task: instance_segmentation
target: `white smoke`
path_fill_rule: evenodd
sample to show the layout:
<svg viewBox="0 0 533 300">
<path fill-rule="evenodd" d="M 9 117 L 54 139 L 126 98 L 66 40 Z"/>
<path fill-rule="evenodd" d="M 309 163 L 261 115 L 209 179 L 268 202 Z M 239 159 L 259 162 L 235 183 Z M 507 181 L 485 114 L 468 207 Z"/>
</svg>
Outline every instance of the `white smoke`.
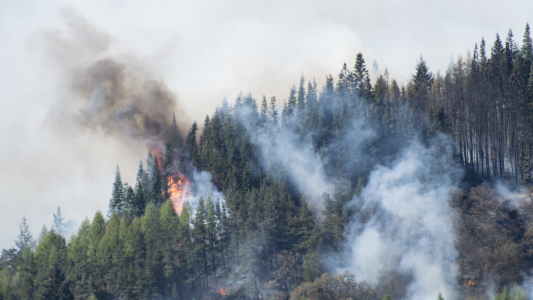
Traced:
<svg viewBox="0 0 533 300">
<path fill-rule="evenodd" d="M 454 246 L 455 238 L 453 228 L 454 213 L 450 205 L 450 189 L 458 178 L 458 170 L 448 168 L 451 158 L 447 153 L 435 153 L 442 143 L 432 148 L 427 148 L 416 141 L 403 151 L 390 167 L 378 166 L 371 172 L 368 183 L 359 197 L 354 198 L 348 205 L 359 207 L 363 212 L 350 222 L 347 246 L 348 252 L 346 260 L 348 269 L 360 280 L 365 280 L 374 285 L 378 284 L 385 272 L 393 272 L 413 277 L 407 288 L 407 299 L 435 299 L 440 291 L 446 299 L 457 299 L 455 280 L 459 271 L 456 264 L 457 252 Z M 370 216 L 367 221 L 363 219 L 365 215 Z"/>
<path fill-rule="evenodd" d="M 295 184 L 301 193 L 309 195 L 305 198 L 315 202 L 313 204 L 316 207 L 323 207 L 322 203 L 317 201 L 322 193 L 333 189 L 333 183 L 325 174 L 321 157 L 314 150 L 311 145 L 300 143 L 297 136 L 293 133 L 285 130 L 283 134 L 269 135 L 265 135 L 259 136 L 257 140 L 263 164 L 268 167 L 288 175 Z"/>
<path fill-rule="evenodd" d="M 206 171 L 197 172 L 195 169 L 192 173 L 192 194 L 185 199 L 192 208 L 196 208 L 196 207 L 201 197 L 205 201 L 209 196 L 214 203 L 219 202 L 225 202 L 225 196 L 212 182 L 212 176 L 210 172 Z"/>
<path fill-rule="evenodd" d="M 506 204 L 510 205 L 512 209 L 517 208 L 519 204 L 527 201 L 531 201 L 530 194 L 526 188 L 522 186 L 518 186 L 512 187 L 507 183 L 501 181 L 497 181 L 494 187 L 498 194 L 498 199 L 501 201 L 506 201 Z"/>
</svg>

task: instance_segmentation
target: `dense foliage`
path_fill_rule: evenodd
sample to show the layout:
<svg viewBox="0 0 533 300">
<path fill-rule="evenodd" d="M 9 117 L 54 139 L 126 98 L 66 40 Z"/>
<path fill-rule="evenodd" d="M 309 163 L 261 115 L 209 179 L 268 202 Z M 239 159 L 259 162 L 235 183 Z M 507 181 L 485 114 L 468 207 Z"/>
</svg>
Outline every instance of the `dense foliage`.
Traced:
<svg viewBox="0 0 533 300">
<path fill-rule="evenodd" d="M 389 79 L 387 71 L 376 79 L 373 86 L 362 54 L 357 54 L 353 70 L 345 64 L 335 80 L 330 74 L 320 91 L 315 83 L 301 78 L 299 85 L 293 87 L 281 108 L 274 97 L 257 102 L 251 95 L 240 95 L 232 106 L 225 101 L 212 116 L 206 116 L 201 131 L 195 122 L 183 140 L 175 121 L 164 153 L 150 155 L 145 168 L 141 162 L 134 187 L 123 183 L 117 167 L 108 216 L 98 211 L 91 221 L 86 219 L 75 234 L 66 239 L 63 218 L 58 208 L 52 230 L 43 229 L 38 239 L 34 241 L 24 218 L 15 248 L 3 250 L 0 262 L 0 299 L 229 299 L 277 297 L 281 299 L 371 299 L 385 295 L 384 300 L 401 297 L 406 284 L 405 277 L 394 278 L 373 288 L 367 282 L 357 282 L 349 272 L 336 276 L 329 275 L 324 264 L 328 257 L 342 250 L 348 222 L 357 208 L 344 205 L 361 192 L 371 171 L 377 163 L 387 165 L 395 154 L 411 141 L 416 139 L 428 144 L 442 132 L 454 139 L 456 163 L 466 170 L 465 184 L 456 191 L 452 204 L 458 215 L 456 228 L 460 275 L 457 281 L 466 297 L 482 298 L 495 282 L 500 287 L 521 281 L 532 265 L 532 208 L 529 202 L 514 206 L 503 205 L 489 185 L 469 186 L 496 177 L 527 183 L 531 181 L 533 132 L 533 48 L 528 25 L 520 49 L 510 31 L 504 43 L 497 37 L 489 52 L 484 40 L 466 59 L 460 58 L 443 74 L 432 74 L 421 56 L 414 73 L 405 87 Z M 266 144 L 282 147 L 287 143 L 297 143 L 301 151 L 317 155 L 324 164 L 324 173 L 334 184 L 334 188 L 321 195 L 303 194 L 296 181 L 279 165 L 285 163 L 268 157 L 277 155 L 264 150 Z M 186 205 L 180 215 L 176 215 L 167 191 L 169 170 L 175 166 L 184 177 L 201 170 L 209 171 L 215 186 L 224 193 L 225 199 L 201 198 L 194 208 Z M 515 285 L 510 292 L 518 300 L 524 292 Z M 506 299 L 507 289 L 497 295 Z"/>
</svg>

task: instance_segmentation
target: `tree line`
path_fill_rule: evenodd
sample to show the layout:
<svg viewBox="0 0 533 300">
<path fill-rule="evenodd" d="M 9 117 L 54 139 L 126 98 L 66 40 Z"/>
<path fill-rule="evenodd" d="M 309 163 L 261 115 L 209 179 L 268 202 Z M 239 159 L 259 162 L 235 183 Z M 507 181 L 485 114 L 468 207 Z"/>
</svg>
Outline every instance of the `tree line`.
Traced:
<svg viewBox="0 0 533 300">
<path fill-rule="evenodd" d="M 316 82 L 301 77 L 299 84 L 292 87 L 285 101 L 264 97 L 259 102 L 250 94 L 240 94 L 231 106 L 225 99 L 212 115 L 207 115 L 201 128 L 195 122 L 183 136 L 174 119 L 164 151 L 149 153 L 146 163 L 140 162 L 135 185 L 124 184 L 117 168 L 107 215 L 97 212 L 91 220 L 86 219 L 72 236 L 66 238 L 63 217 L 58 209 L 52 230 L 44 229 L 34 241 L 24 218 L 15 248 L 3 250 L 0 262 L 0 299 L 256 299 L 268 297 L 283 299 L 323 299 L 325 291 L 334 290 L 332 299 L 374 299 L 385 295 L 392 299 L 403 297 L 401 278 L 371 286 L 365 282 L 359 282 L 349 273 L 333 276 L 326 273 L 324 261 L 343 250 L 347 224 L 358 208 L 344 205 L 363 190 L 370 172 L 376 164 L 386 164 L 411 141 L 416 139 L 428 144 L 442 133 L 454 139 L 456 163 L 464 168 L 469 176 L 481 179 L 497 177 L 528 183 L 531 179 L 531 162 L 533 91 L 533 48 L 528 24 L 519 48 L 510 30 L 504 43 L 498 35 L 489 53 L 484 39 L 465 59 L 460 57 L 444 74 L 433 74 L 421 56 L 414 73 L 405 86 L 390 78 L 387 70 L 372 83 L 363 54 L 357 54 L 353 69 L 344 64 L 337 77 L 328 74 L 324 87 L 318 88 Z M 529 246 L 531 217 L 527 205 L 511 209 L 494 205 L 495 197 L 489 186 L 457 190 L 453 205 L 461 219 L 457 228 L 461 278 L 456 279 L 464 294 L 476 298 L 487 290 L 479 283 L 491 280 L 486 272 L 500 273 L 499 288 L 520 280 L 531 259 Z M 279 141 L 288 137 L 320 156 L 326 177 L 333 179 L 334 188 L 320 195 L 306 195 L 280 165 L 270 162 L 261 151 L 261 141 Z M 225 194 L 225 199 L 201 198 L 195 207 L 186 204 L 178 216 L 168 198 L 168 176 L 191 176 L 195 170 L 210 171 L 214 185 Z M 489 242 L 493 245 L 477 259 L 472 250 Z M 500 253 L 513 253 L 507 261 L 494 262 Z M 318 198 L 321 205 L 311 205 L 310 197 Z M 482 218 L 486 224 L 474 223 L 473 218 Z M 492 225 L 497 231 L 483 232 Z M 389 287 L 391 283 L 397 282 L 395 291 Z"/>
</svg>

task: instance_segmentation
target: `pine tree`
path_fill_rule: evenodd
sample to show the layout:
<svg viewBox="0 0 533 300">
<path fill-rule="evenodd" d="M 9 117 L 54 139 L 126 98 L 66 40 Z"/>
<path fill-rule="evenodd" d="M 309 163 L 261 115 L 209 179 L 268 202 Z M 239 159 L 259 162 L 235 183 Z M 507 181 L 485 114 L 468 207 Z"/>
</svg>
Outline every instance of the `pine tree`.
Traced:
<svg viewBox="0 0 533 300">
<path fill-rule="evenodd" d="M 205 284 L 207 285 L 208 276 L 210 275 L 208 264 L 208 250 L 206 246 L 207 234 L 205 222 L 206 217 L 207 213 L 204 200 L 201 198 L 199 199 L 195 217 L 193 221 L 193 226 L 192 235 L 194 238 L 195 247 L 194 250 L 196 258 L 198 271 L 199 281 L 203 277 L 205 277 Z"/>
<path fill-rule="evenodd" d="M 142 160 L 139 165 L 134 192 L 134 200 L 131 206 L 131 211 L 134 216 L 141 216 L 144 212 L 144 211 L 148 197 L 146 195 L 150 189 L 148 179 L 149 175 L 143 170 Z"/>
<path fill-rule="evenodd" d="M 70 290 L 69 286 L 70 282 L 66 277 L 64 273 L 58 265 L 58 263 L 53 263 L 51 268 L 49 270 L 46 279 L 44 280 L 42 288 L 37 295 L 36 299 L 57 300 L 75 300 Z"/>
<path fill-rule="evenodd" d="M 186 143 L 186 148 L 188 151 L 192 164 L 197 167 L 200 167 L 200 158 L 198 150 L 198 145 L 196 139 L 197 126 L 196 122 L 194 122 L 187 136 Z"/>
<path fill-rule="evenodd" d="M 298 87 L 297 102 L 298 110 L 301 111 L 305 108 L 305 88 L 304 86 L 305 82 L 305 78 L 303 74 L 302 73 L 300 80 L 299 89 Z"/>
<path fill-rule="evenodd" d="M 370 99 L 371 93 L 372 88 L 370 82 L 370 78 L 368 70 L 366 69 L 366 65 L 362 53 L 358 53 L 356 57 L 356 61 L 354 66 L 354 70 L 352 88 L 355 92 L 358 97 L 361 97 L 366 99 Z"/>
<path fill-rule="evenodd" d="M 144 275 L 143 280 L 145 285 L 150 288 L 146 290 L 148 296 L 154 296 L 160 293 L 162 278 L 162 256 L 160 244 L 161 242 L 160 217 L 160 210 L 156 208 L 153 204 L 147 206 L 145 215 L 142 219 L 142 229 L 144 237 L 145 253 Z"/>
<path fill-rule="evenodd" d="M 53 214 L 54 219 L 52 227 L 52 230 L 61 235 L 63 235 L 65 234 L 66 226 L 64 222 L 64 219 L 61 213 L 60 207 L 58 206 L 56 214 Z"/>
<path fill-rule="evenodd" d="M 152 183 L 150 199 L 155 203 L 160 205 L 163 201 L 162 186 L 162 182 L 161 173 L 159 167 L 158 159 L 156 156 L 153 161 L 152 170 Z"/>
<path fill-rule="evenodd" d="M 173 174 L 174 169 L 173 163 L 174 165 L 173 158 L 173 150 L 170 143 L 167 143 L 166 146 L 165 155 L 165 159 L 163 164 L 162 177 L 162 183 L 163 201 L 166 201 L 166 199 L 169 199 L 170 195 L 168 192 L 169 181 L 169 177 Z"/>
<path fill-rule="evenodd" d="M 296 109 L 297 101 L 297 93 L 295 85 L 293 85 L 290 91 L 289 97 L 287 105 L 287 114 L 291 117 L 292 117 L 295 107 Z"/>
<path fill-rule="evenodd" d="M 136 196 L 133 188 L 130 186 L 126 184 L 125 187 L 126 193 L 124 201 L 124 212 L 128 214 L 134 214 L 137 209 L 136 204 Z M 121 214 L 120 217 L 121 217 L 125 214 Z"/>
<path fill-rule="evenodd" d="M 218 249 L 217 228 L 215 207 L 211 198 L 212 197 L 208 197 L 206 203 L 207 213 L 205 221 L 206 221 L 206 238 L 207 236 L 209 258 L 211 266 L 215 279 L 218 277 L 216 272 L 218 267 Z"/>
<path fill-rule="evenodd" d="M 268 108 L 267 101 L 265 96 L 263 96 L 261 105 L 260 118 L 258 124 L 261 129 L 264 133 L 267 129 L 268 125 L 267 118 Z"/>
<path fill-rule="evenodd" d="M 29 247 L 28 248 L 32 249 L 36 246 L 36 242 L 34 241 L 29 229 L 29 225 L 27 224 L 25 216 L 24 215 L 21 223 L 19 227 L 20 232 L 18 237 L 15 241 L 16 245 L 20 252 L 22 252 L 25 248 Z"/>
<path fill-rule="evenodd" d="M 171 128 L 171 137 L 170 142 L 174 148 L 181 149 L 183 148 L 184 141 L 179 128 L 176 121 L 175 115 L 173 113 L 173 116 Z"/>
<path fill-rule="evenodd" d="M 124 206 L 124 187 L 121 178 L 120 171 L 118 165 L 117 165 L 115 178 L 115 182 L 113 183 L 112 196 L 112 197 L 109 204 L 109 210 L 108 215 L 110 216 L 112 212 L 117 212 L 117 213 L 123 210 Z"/>
<path fill-rule="evenodd" d="M 277 129 L 279 125 L 279 121 L 278 110 L 276 102 L 277 102 L 275 96 L 271 97 L 269 112 L 269 118 L 271 125 L 268 127 L 272 130 L 273 130 Z"/>
<path fill-rule="evenodd" d="M 533 41 L 531 36 L 530 27 L 528 23 L 527 22 L 523 38 L 521 52 L 524 56 L 525 60 L 529 62 L 529 63 L 533 62 Z"/>
</svg>

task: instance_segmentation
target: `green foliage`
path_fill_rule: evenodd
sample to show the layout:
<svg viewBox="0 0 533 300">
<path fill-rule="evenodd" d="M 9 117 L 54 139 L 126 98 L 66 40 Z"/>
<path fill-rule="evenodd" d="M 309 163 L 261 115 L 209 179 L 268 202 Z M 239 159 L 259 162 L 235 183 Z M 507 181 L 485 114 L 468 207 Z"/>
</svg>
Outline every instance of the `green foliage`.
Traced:
<svg viewBox="0 0 533 300">
<path fill-rule="evenodd" d="M 382 298 L 382 300 L 392 300 L 392 298 L 389 294 L 385 294 Z M 439 294 L 440 296 L 440 293 Z"/>
<path fill-rule="evenodd" d="M 124 201 L 125 195 L 124 186 L 122 182 L 120 171 L 118 165 L 117 165 L 115 178 L 115 182 L 113 183 L 112 196 L 112 197 L 109 204 L 109 215 L 113 212 L 119 212 L 123 210 L 125 205 Z"/>
<path fill-rule="evenodd" d="M 27 247 L 31 248 L 35 248 L 36 243 L 33 239 L 33 238 L 29 229 L 29 225 L 27 224 L 26 219 L 24 216 L 23 218 L 19 228 L 20 232 L 17 239 L 15 243 L 19 251 L 23 251 Z"/>
<path fill-rule="evenodd" d="M 87 218 L 66 245 L 63 219 L 59 208 L 51 231 L 43 227 L 36 247 L 24 218 L 15 248 L 3 251 L 0 263 L 0 299 L 164 299 L 168 298 L 209 299 L 222 284 L 232 283 L 231 291 L 258 299 L 266 281 L 287 297 L 300 284 L 298 299 L 322 299 L 324 291 L 345 282 L 356 295 L 337 292 L 344 298 L 361 299 L 375 296 L 367 284 L 359 285 L 349 273 L 339 277 L 322 274 L 323 258 L 343 251 L 348 222 L 356 213 L 367 218 L 357 205 L 346 205 L 352 198 L 363 196 L 366 179 L 376 165 L 387 165 L 406 144 L 416 138 L 433 147 L 440 133 L 449 134 L 455 143 L 454 156 L 467 173 L 482 176 L 508 176 L 514 180 L 531 181 L 533 166 L 530 146 L 533 140 L 533 54 L 530 29 L 527 24 L 520 49 L 510 30 L 504 42 L 497 36 L 490 50 L 483 39 L 470 58 L 454 61 L 444 74 L 433 74 L 423 58 L 417 62 L 414 73 L 405 86 L 390 78 L 387 71 L 372 84 L 363 54 L 358 52 L 352 69 L 344 63 L 337 77 L 327 75 L 324 88 L 318 89 L 315 81 L 305 82 L 304 75 L 289 91 L 287 101 L 280 108 L 275 97 L 262 97 L 260 104 L 250 94 L 238 96 L 233 106 L 224 101 L 214 114 L 206 116 L 199 135 L 197 122 L 193 123 L 184 141 L 175 117 L 162 135 L 166 147 L 149 154 L 145 169 L 140 162 L 134 187 L 124 183 L 117 165 L 107 223 L 101 212 L 97 212 L 91 223 Z M 475 275 L 478 285 L 465 287 L 481 291 L 488 281 L 483 274 L 498 273 L 503 283 L 520 279 L 520 271 L 530 270 L 530 214 L 494 206 L 497 201 L 482 187 L 474 187 L 464 199 L 454 202 L 462 223 L 457 229 L 460 272 Z M 263 153 L 260 140 L 282 145 L 288 137 L 320 157 L 326 178 L 334 179 L 335 187 L 321 195 L 304 194 L 282 167 L 268 159 L 269 153 Z M 179 217 L 168 195 L 168 177 L 187 176 L 190 180 L 194 171 L 209 171 L 213 184 L 225 194 L 225 199 L 201 198 L 194 208 L 186 203 Z M 496 299 L 526 299 L 524 288 L 514 285 L 508 293 L 505 288 Z M 354 126 L 360 136 L 354 136 Z"/>
</svg>

